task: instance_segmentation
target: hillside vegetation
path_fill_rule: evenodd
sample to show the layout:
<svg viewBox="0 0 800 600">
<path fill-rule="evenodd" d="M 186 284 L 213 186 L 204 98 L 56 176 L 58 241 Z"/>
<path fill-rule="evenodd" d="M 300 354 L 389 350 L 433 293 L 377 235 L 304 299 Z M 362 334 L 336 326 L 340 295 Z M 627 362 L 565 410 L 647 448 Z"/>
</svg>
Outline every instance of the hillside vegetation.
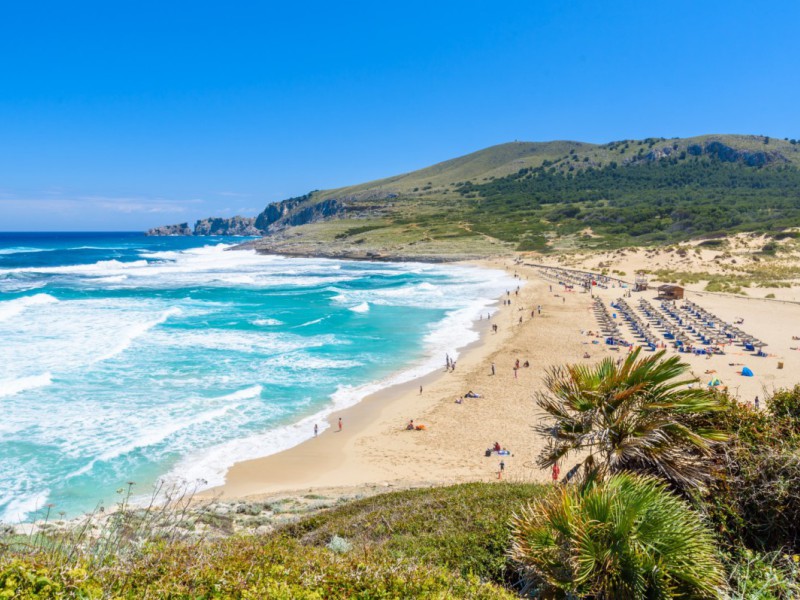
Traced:
<svg viewBox="0 0 800 600">
<path fill-rule="evenodd" d="M 800 224 L 800 143 L 796 140 L 776 140 L 761 136 L 720 135 L 680 139 L 623 140 L 602 145 L 565 141 L 539 143 L 517 142 L 499 145 L 414 172 L 354 186 L 312 193 L 268 206 L 255 223 L 269 235 L 260 245 L 262 249 L 301 253 L 317 252 L 416 256 L 430 254 L 491 254 L 514 250 L 547 250 L 555 248 L 608 248 L 632 244 L 657 244 L 738 231 L 775 232 Z"/>
<path fill-rule="evenodd" d="M 511 514 L 533 498 L 545 495 L 546 486 L 513 483 L 491 484 L 474 483 L 448 487 L 392 493 L 356 501 L 305 519 L 268 535 L 237 534 L 217 539 L 204 539 L 166 529 L 150 533 L 144 542 L 131 537 L 118 541 L 111 555 L 60 543 L 57 538 L 30 540 L 0 539 L 0 598 L 238 598 L 303 599 L 456 598 L 497 600 L 518 597 L 505 587 L 516 580 L 506 556 L 511 537 Z M 121 526 L 122 535 L 136 528 Z"/>
</svg>

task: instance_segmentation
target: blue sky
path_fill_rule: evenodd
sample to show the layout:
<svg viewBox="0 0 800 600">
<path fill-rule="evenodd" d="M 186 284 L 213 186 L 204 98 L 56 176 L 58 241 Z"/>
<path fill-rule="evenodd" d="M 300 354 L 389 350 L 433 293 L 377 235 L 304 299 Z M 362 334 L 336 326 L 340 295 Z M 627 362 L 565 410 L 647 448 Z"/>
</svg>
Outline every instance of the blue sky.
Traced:
<svg viewBox="0 0 800 600">
<path fill-rule="evenodd" d="M 46 2 L 4 2 L 0 22 L 0 230 L 134 230 L 209 216 L 254 215 L 268 203 L 315 189 L 331 188 L 404 172 L 506 141 L 566 139 L 600 142 L 626 138 L 687 136 L 708 133 L 748 133 L 800 138 L 800 50 L 800 3 L 794 0 L 759 3 L 734 1 L 606 2 L 591 1 L 419 2 L 150 2 L 146 1 Z"/>
</svg>

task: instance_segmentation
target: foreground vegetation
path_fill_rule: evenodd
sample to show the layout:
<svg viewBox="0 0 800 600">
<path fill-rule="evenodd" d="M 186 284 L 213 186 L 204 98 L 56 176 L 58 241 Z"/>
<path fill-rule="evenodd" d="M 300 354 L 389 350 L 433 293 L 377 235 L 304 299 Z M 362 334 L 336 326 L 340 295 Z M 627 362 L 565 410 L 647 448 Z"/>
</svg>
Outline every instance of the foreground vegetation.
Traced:
<svg viewBox="0 0 800 600">
<path fill-rule="evenodd" d="M 57 539 L 7 539 L 0 561 L 0 598 L 268 598 L 293 599 L 316 598 L 406 598 L 411 597 L 495 599 L 512 598 L 515 575 L 505 556 L 510 544 L 510 516 L 531 499 L 546 494 L 547 487 L 530 484 L 475 484 L 399 492 L 359 500 L 299 521 L 266 536 L 236 535 L 214 540 L 194 538 L 172 528 L 144 531 L 119 521 L 108 526 L 128 537 L 113 554 L 100 552 L 101 546 L 89 540 L 59 546 Z"/>
<path fill-rule="evenodd" d="M 583 372 L 573 366 L 550 374 L 550 400 L 540 399 L 559 426 L 541 429 L 555 440 L 542 454 L 545 461 L 578 449 L 584 467 L 570 484 L 560 486 L 497 482 L 405 491 L 365 498 L 284 523 L 275 531 L 261 535 L 237 533 L 211 540 L 193 530 L 194 512 L 181 508 L 125 509 L 104 520 L 99 532 L 83 526 L 65 533 L 43 529 L 31 537 L 8 534 L 0 538 L 0 598 L 364 598 L 584 598 L 592 600 L 639 598 L 721 598 L 783 600 L 800 597 L 800 385 L 767 398 L 767 410 L 757 411 L 714 392 L 686 393 L 680 384 L 684 366 L 658 355 L 644 360 L 635 355 L 619 366 L 603 364 Z M 711 477 L 696 479 L 697 464 L 705 465 Z"/>
</svg>

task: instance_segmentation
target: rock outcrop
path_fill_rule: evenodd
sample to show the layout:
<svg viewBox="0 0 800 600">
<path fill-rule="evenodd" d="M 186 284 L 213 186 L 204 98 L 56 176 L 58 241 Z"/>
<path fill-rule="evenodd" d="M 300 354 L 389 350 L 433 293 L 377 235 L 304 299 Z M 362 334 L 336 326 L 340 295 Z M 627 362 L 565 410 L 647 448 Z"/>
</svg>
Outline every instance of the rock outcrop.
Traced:
<svg viewBox="0 0 800 600">
<path fill-rule="evenodd" d="M 759 167 L 778 162 L 787 162 L 787 159 L 779 151 L 766 151 L 738 150 L 718 141 L 711 141 L 702 146 L 698 144 L 688 145 L 687 150 L 688 154 L 695 156 L 706 155 L 714 157 L 723 162 L 740 162 L 748 166 Z"/>
<path fill-rule="evenodd" d="M 248 217 L 235 216 L 230 218 L 208 218 L 197 221 L 194 228 L 194 235 L 203 236 L 258 236 L 263 234 L 255 225 L 256 218 Z"/>
<path fill-rule="evenodd" d="M 146 236 L 190 236 L 194 233 L 187 223 L 180 223 L 182 224 L 169 225 L 156 227 L 151 229 L 146 232 Z"/>
<path fill-rule="evenodd" d="M 313 192 L 304 196 L 289 199 L 269 205 L 256 219 L 255 227 L 268 234 L 284 230 L 288 227 L 297 226 L 338 217 L 345 212 L 345 202 L 336 198 L 331 198 L 316 202 L 312 198 Z"/>
<path fill-rule="evenodd" d="M 255 225 L 255 218 L 238 216 L 229 218 L 209 218 L 198 220 L 193 229 L 186 223 L 156 227 L 147 231 L 146 236 L 259 236 L 263 234 Z"/>
</svg>

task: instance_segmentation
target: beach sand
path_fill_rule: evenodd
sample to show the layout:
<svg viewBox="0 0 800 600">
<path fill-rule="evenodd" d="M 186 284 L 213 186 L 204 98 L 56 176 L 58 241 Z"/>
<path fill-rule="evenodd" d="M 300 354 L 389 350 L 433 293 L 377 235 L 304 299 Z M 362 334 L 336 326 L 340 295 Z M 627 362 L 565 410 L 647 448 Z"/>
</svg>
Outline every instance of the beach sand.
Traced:
<svg viewBox="0 0 800 600">
<path fill-rule="evenodd" d="M 517 272 L 524 283 L 517 297 L 512 289 L 510 306 L 499 304 L 491 321 L 477 321 L 482 339 L 461 352 L 454 373 L 442 370 L 419 380 L 382 390 L 353 407 L 328 417 L 332 426 L 317 437 L 281 453 L 236 464 L 228 472 L 225 485 L 203 492 L 203 497 L 250 499 L 324 491 L 336 494 L 354 488 L 403 488 L 471 481 L 497 481 L 500 459 L 506 463 L 503 478 L 518 481 L 550 481 L 550 472 L 539 470 L 534 463 L 544 441 L 531 429 L 543 416 L 535 405 L 534 394 L 543 389 L 542 379 L 548 367 L 578 362 L 592 362 L 608 356 L 625 355 L 625 349 L 616 351 L 581 331 L 598 330 L 589 293 L 564 291 L 560 285 L 542 279 L 537 268 L 515 265 L 508 259 L 482 262 L 483 266 Z M 800 335 L 800 304 L 690 292 L 686 296 L 725 320 L 744 317 L 743 329 L 768 343 L 768 358 L 753 357 L 740 347 L 731 348 L 726 355 L 706 358 L 682 355 L 702 383 L 716 375 L 744 403 L 773 389 L 796 384 L 800 365 L 800 342 L 791 340 L 791 335 Z M 614 288 L 595 291 L 606 303 L 620 296 L 627 290 Z M 511 456 L 483 455 L 496 442 L 511 452 Z M 425 431 L 405 431 L 408 420 L 427 426 Z M 454 403 L 470 389 L 483 397 Z M 737 374 L 745 364 L 757 375 L 750 379 Z M 532 366 L 519 369 L 515 378 L 513 365 L 517 359 Z M 653 291 L 632 298 L 645 297 L 655 305 Z M 341 433 L 336 426 L 339 416 L 344 420 Z M 542 313 L 531 317 L 538 304 Z M 496 375 L 491 376 L 491 363 L 496 365 Z M 498 325 L 498 332 L 493 334 L 490 324 Z M 562 474 L 571 465 L 562 465 Z"/>
</svg>

